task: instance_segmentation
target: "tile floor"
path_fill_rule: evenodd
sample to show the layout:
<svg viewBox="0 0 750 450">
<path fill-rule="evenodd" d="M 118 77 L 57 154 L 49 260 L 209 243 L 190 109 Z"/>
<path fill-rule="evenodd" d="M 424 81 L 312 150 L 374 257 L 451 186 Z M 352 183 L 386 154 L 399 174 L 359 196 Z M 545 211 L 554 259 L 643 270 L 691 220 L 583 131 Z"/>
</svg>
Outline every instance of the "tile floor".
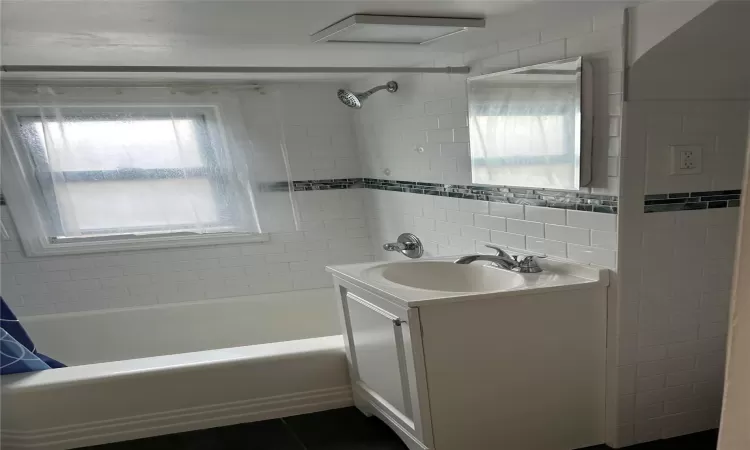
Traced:
<svg viewBox="0 0 750 450">
<path fill-rule="evenodd" d="M 716 450 L 718 435 L 718 430 L 710 430 L 704 432 L 687 435 L 674 438 L 657 441 L 626 447 L 627 450 Z M 610 447 L 603 445 L 585 448 L 581 450 L 609 450 Z"/>
<path fill-rule="evenodd" d="M 88 450 L 334 450 L 407 450 L 407 448 L 385 424 L 375 418 L 368 418 L 352 407 L 279 419 L 175 434 L 85 448 Z"/>
<path fill-rule="evenodd" d="M 85 450 L 407 450 L 406 446 L 395 436 L 390 429 L 377 419 L 367 418 L 354 408 L 345 408 L 286 418 L 175 434 L 85 448 Z M 628 450 L 716 450 L 717 431 L 709 431 L 692 435 L 629 447 Z M 584 450 L 609 450 L 608 446 L 590 447 Z"/>
</svg>

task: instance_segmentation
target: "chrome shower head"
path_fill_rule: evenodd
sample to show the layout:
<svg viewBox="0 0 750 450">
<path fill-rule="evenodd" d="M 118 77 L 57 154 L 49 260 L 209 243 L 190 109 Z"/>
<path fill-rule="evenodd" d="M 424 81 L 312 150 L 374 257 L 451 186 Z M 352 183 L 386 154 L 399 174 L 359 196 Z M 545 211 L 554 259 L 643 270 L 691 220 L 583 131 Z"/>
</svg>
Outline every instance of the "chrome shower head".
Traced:
<svg viewBox="0 0 750 450">
<path fill-rule="evenodd" d="M 366 97 L 359 98 L 361 94 L 357 94 L 351 91 L 343 89 L 339 89 L 337 95 L 340 101 L 349 107 L 353 108 L 360 109 L 362 102 Z"/>
<path fill-rule="evenodd" d="M 388 83 L 373 88 L 367 91 L 361 93 L 357 93 L 344 89 L 339 89 L 337 93 L 339 100 L 347 106 L 356 109 L 360 109 L 364 100 L 374 93 L 380 90 L 386 89 L 387 91 L 392 93 L 398 91 L 398 84 L 394 81 L 389 81 Z"/>
</svg>

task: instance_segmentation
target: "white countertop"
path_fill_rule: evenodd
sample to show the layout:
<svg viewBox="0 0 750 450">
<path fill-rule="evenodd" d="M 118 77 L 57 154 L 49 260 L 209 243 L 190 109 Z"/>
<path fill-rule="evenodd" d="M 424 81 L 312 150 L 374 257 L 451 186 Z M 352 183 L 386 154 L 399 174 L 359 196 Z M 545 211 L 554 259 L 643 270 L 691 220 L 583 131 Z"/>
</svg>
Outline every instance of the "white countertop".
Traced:
<svg viewBox="0 0 750 450">
<path fill-rule="evenodd" d="M 408 264 L 421 261 L 450 261 L 459 257 L 430 258 L 392 262 L 384 261 L 332 266 L 325 268 L 335 277 L 398 304 L 410 307 L 426 306 L 427 304 L 438 303 L 457 302 L 542 293 L 554 291 L 586 289 L 598 286 L 609 286 L 609 269 L 582 265 L 554 259 L 539 260 L 539 265 L 545 270 L 540 273 L 518 274 L 522 279 L 521 283 L 506 289 L 488 292 L 454 292 L 422 289 L 401 285 L 373 275 L 377 268 L 386 264 Z M 491 270 L 503 271 L 505 269 L 493 268 Z M 482 262 L 475 262 L 471 264 L 486 264 Z"/>
</svg>

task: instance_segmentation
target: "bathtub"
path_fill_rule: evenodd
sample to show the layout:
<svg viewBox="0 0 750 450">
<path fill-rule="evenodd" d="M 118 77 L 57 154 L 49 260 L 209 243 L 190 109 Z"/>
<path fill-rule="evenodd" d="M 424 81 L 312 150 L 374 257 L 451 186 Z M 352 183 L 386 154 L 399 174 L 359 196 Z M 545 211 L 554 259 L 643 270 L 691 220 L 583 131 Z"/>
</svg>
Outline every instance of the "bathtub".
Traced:
<svg viewBox="0 0 750 450">
<path fill-rule="evenodd" d="M 217 300 L 115 310 L 30 317 L 21 319 L 40 350 L 70 365 L 66 368 L 2 377 L 2 448 L 6 450 L 23 449 L 65 449 L 198 429 L 275 418 L 353 405 L 345 353 L 333 294 L 330 288 Z"/>
</svg>

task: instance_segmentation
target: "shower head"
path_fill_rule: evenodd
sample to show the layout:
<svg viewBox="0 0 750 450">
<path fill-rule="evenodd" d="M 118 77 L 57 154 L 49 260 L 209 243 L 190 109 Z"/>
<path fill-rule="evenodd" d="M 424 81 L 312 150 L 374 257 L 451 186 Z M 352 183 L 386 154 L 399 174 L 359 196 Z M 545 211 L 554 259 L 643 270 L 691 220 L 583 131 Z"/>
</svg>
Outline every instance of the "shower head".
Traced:
<svg viewBox="0 0 750 450">
<path fill-rule="evenodd" d="M 398 84 L 394 81 L 390 81 L 384 85 L 377 86 L 367 91 L 360 93 L 355 93 L 349 90 L 343 89 L 339 89 L 337 94 L 340 101 L 350 108 L 360 109 L 364 100 L 374 93 L 381 90 L 386 89 L 387 91 L 392 93 L 398 91 Z"/>
<path fill-rule="evenodd" d="M 344 89 L 339 89 L 337 95 L 340 101 L 349 107 L 358 109 L 361 108 L 361 102 L 367 97 L 362 97 L 361 98 L 362 94 L 357 94 L 351 91 Z"/>
</svg>

